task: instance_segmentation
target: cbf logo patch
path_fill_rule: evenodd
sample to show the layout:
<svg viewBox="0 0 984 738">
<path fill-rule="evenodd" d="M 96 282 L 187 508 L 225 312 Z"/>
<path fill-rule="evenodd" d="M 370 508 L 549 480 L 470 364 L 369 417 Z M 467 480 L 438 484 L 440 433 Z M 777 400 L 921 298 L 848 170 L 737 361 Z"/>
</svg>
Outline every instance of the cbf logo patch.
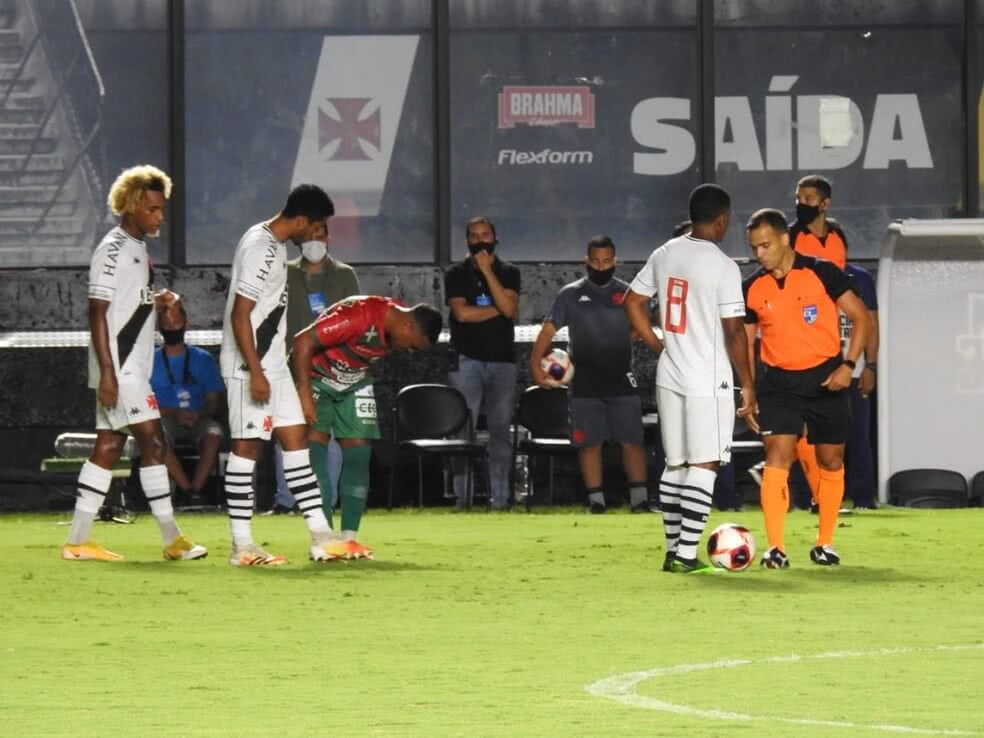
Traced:
<svg viewBox="0 0 984 738">
<path fill-rule="evenodd" d="M 812 325 L 816 322 L 818 315 L 818 305 L 805 305 L 802 310 L 804 322 L 808 325 Z"/>
</svg>

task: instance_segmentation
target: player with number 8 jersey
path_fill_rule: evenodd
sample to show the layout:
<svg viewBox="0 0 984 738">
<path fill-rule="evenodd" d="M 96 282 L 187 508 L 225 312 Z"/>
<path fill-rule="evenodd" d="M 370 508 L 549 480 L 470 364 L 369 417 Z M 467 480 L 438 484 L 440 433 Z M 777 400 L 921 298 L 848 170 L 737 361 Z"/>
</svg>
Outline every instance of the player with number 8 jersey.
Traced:
<svg viewBox="0 0 984 738">
<path fill-rule="evenodd" d="M 743 335 L 744 300 L 739 268 L 716 244 L 725 236 L 730 220 L 730 197 L 720 186 L 707 184 L 697 187 L 690 195 L 691 233 L 673 238 L 654 251 L 632 282 L 624 304 L 633 328 L 653 350 L 660 354 L 656 374 L 656 394 L 661 434 L 667 464 L 659 486 L 667 545 L 664 571 L 713 571 L 697 560 L 697 546 L 710 510 L 717 469 L 730 461 L 735 408 L 733 362 L 742 386 L 743 405 L 738 414 L 750 417 L 755 404 L 747 347 Z M 662 341 L 654 335 L 649 322 L 648 299 L 658 296 Z"/>
</svg>

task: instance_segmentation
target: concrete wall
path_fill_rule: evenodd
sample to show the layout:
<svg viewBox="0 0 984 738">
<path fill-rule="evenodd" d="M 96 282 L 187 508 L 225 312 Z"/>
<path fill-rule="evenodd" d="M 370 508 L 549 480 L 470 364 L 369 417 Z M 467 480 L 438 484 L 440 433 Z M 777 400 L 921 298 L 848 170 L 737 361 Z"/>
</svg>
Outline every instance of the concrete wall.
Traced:
<svg viewBox="0 0 984 738">
<path fill-rule="evenodd" d="M 88 269 L 0 271 L 0 331 L 77 330 L 86 328 Z M 184 296 L 195 328 L 220 328 L 229 279 L 229 268 L 175 268 L 159 267 L 154 284 L 172 288 Z M 429 302 L 444 309 L 443 271 L 437 266 L 375 266 L 356 267 L 365 294 L 381 294 L 396 297 L 408 302 Z M 523 284 L 520 312 L 520 323 L 539 322 L 548 311 L 559 288 L 585 274 L 582 264 L 520 264 Z M 624 279 L 630 279 L 638 269 L 639 264 L 625 264 L 617 272 Z"/>
</svg>

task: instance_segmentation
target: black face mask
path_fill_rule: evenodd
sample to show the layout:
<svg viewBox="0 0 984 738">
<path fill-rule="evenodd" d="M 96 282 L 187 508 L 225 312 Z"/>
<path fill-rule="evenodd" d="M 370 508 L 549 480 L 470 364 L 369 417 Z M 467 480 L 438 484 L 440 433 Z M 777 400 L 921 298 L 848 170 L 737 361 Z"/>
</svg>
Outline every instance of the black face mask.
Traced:
<svg viewBox="0 0 984 738">
<path fill-rule="evenodd" d="M 615 266 L 604 270 L 595 269 L 588 265 L 586 269 L 589 280 L 596 285 L 601 286 L 605 286 L 612 278 L 615 270 Z"/>
<path fill-rule="evenodd" d="M 185 330 L 183 327 L 182 329 L 170 330 L 161 330 L 162 336 L 166 345 L 172 346 L 182 344 L 184 340 Z"/>
<path fill-rule="evenodd" d="M 818 206 L 799 203 L 796 204 L 796 212 L 797 222 L 802 225 L 805 226 L 813 222 L 818 217 L 820 210 Z"/>
<path fill-rule="evenodd" d="M 468 245 L 469 252 L 474 255 L 484 250 L 490 254 L 494 253 L 497 241 L 491 242 L 481 242 Z"/>
</svg>

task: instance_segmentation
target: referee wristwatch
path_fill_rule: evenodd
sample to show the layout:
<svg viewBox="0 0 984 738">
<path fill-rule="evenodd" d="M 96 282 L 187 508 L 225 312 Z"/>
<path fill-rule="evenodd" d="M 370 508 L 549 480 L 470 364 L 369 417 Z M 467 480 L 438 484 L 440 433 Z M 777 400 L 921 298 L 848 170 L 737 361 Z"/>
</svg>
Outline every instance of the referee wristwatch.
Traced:
<svg viewBox="0 0 984 738">
<path fill-rule="evenodd" d="M 856 362 L 852 360 L 846 358 L 842 360 L 842 364 L 847 366 L 853 371 L 856 367 Z"/>
</svg>

